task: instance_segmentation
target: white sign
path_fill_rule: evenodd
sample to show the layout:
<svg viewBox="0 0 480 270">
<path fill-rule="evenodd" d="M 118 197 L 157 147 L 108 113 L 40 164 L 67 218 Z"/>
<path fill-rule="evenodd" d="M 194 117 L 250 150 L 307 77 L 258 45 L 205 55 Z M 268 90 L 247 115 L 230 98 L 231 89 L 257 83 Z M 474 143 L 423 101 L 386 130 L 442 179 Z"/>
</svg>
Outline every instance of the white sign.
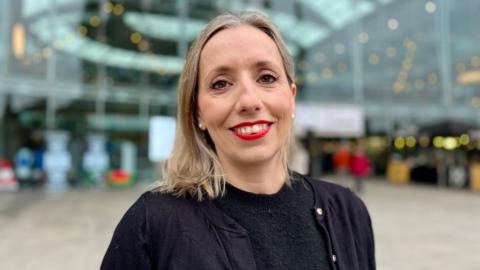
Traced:
<svg viewBox="0 0 480 270">
<path fill-rule="evenodd" d="M 156 162 L 168 159 L 173 147 L 176 125 L 175 118 L 172 117 L 157 116 L 150 118 L 149 131 L 149 158 L 152 162 Z"/>
<path fill-rule="evenodd" d="M 344 138 L 349 137 L 361 137 L 365 135 L 365 116 L 363 108 L 357 105 L 339 104 L 304 103 L 297 103 L 296 107 L 295 130 L 297 134 L 305 134 L 306 131 L 313 131 L 317 136 L 324 137 L 340 137 Z"/>
</svg>

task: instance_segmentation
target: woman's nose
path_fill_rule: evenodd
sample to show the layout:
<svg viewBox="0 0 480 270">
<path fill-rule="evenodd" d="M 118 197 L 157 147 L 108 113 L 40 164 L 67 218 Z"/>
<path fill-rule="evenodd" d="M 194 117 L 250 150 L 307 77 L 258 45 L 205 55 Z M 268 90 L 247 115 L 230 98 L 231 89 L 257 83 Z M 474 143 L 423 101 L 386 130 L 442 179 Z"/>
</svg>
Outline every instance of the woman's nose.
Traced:
<svg viewBox="0 0 480 270">
<path fill-rule="evenodd" d="M 239 93 L 237 103 L 236 102 L 237 111 L 241 113 L 253 113 L 261 110 L 263 106 L 262 100 L 260 98 L 259 94 L 259 90 L 255 83 L 247 80 L 241 82 L 239 88 Z"/>
</svg>

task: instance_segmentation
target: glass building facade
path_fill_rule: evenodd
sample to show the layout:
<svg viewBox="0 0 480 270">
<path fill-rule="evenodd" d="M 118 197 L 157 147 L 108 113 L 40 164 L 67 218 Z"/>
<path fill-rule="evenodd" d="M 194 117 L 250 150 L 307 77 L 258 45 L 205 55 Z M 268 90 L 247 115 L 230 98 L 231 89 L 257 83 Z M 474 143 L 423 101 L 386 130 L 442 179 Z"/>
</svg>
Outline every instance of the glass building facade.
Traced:
<svg viewBox="0 0 480 270">
<path fill-rule="evenodd" d="M 153 115 L 175 115 L 177 83 L 188 47 L 210 18 L 227 11 L 257 10 L 266 14 L 278 25 L 286 40 L 296 63 L 298 92 L 297 101 L 319 104 L 351 104 L 361 106 L 365 112 L 368 133 L 390 133 L 398 126 L 421 125 L 451 119 L 480 124 L 480 17 L 476 14 L 480 7 L 480 2 L 472 0 L 290 0 L 209 0 L 134 0 L 113 1 L 101 0 L 3 0 L 0 14 L 0 78 L 1 154 L 8 156 L 20 145 L 25 132 L 36 130 L 68 129 L 76 139 L 91 131 L 104 131 L 114 138 L 130 139 L 140 144 L 139 153 L 145 153 L 149 117 Z"/>
</svg>

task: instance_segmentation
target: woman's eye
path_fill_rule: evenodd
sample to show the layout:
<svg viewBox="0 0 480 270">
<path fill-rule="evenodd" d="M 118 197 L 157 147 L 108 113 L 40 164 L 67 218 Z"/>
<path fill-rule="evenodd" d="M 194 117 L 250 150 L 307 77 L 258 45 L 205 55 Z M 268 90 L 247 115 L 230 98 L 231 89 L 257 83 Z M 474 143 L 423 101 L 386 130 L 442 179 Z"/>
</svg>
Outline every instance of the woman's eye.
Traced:
<svg viewBox="0 0 480 270">
<path fill-rule="evenodd" d="M 270 74 L 265 74 L 261 76 L 259 80 L 262 84 L 263 83 L 269 84 L 274 82 L 278 79 L 276 77 Z"/>
<path fill-rule="evenodd" d="M 223 80 L 218 80 L 220 81 L 216 81 L 211 85 L 212 89 L 222 89 L 228 86 L 230 84 L 227 81 Z"/>
</svg>

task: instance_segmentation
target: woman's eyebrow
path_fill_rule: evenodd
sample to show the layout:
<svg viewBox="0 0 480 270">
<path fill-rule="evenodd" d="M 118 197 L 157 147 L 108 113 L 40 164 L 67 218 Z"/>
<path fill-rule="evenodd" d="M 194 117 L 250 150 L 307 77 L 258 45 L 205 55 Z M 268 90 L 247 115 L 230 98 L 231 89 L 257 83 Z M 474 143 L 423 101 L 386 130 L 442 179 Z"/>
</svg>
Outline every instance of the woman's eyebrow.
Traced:
<svg viewBox="0 0 480 270">
<path fill-rule="evenodd" d="M 208 78 L 212 76 L 212 74 L 225 73 L 227 73 L 235 69 L 234 68 L 234 67 L 227 65 L 219 65 L 210 70 L 206 75 L 206 78 Z M 272 61 L 268 60 L 259 60 L 252 64 L 252 67 L 256 68 L 269 67 L 277 67 L 276 63 Z"/>
<path fill-rule="evenodd" d="M 218 66 L 207 72 L 209 73 L 206 74 L 206 78 L 208 78 L 213 74 L 222 73 L 226 73 L 232 70 L 233 68 L 229 66 L 225 65 L 222 65 Z"/>
<path fill-rule="evenodd" d="M 260 60 L 254 63 L 256 64 L 253 65 L 258 66 L 262 66 L 271 65 L 272 63 L 271 61 L 267 60 Z"/>
<path fill-rule="evenodd" d="M 265 67 L 277 67 L 276 63 L 272 61 L 266 60 L 261 60 L 256 62 L 252 65 L 256 68 Z"/>
</svg>

